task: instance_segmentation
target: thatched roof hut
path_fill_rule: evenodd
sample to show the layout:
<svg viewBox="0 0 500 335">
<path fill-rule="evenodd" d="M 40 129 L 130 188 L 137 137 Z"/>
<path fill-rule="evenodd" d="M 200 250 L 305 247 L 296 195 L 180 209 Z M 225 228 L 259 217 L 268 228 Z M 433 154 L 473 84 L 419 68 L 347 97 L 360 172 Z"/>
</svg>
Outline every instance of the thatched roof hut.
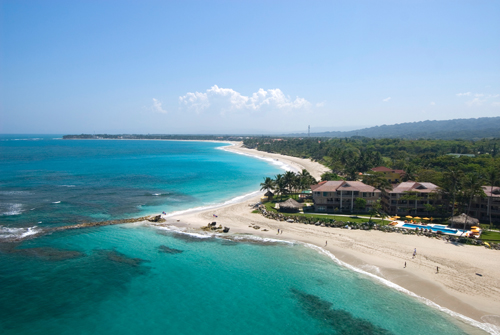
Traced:
<svg viewBox="0 0 500 335">
<path fill-rule="evenodd" d="M 290 199 L 280 203 L 278 203 L 280 211 L 295 212 L 299 210 L 299 209 L 303 207 L 303 204 L 300 203 L 295 200 L 290 198 Z"/>
<path fill-rule="evenodd" d="M 454 216 L 448 220 L 450 224 L 454 227 L 458 227 L 471 226 L 479 224 L 479 220 L 475 218 L 469 216 L 464 213 L 461 214 L 456 216 Z"/>
<path fill-rule="evenodd" d="M 269 190 L 263 195 L 265 196 L 269 198 L 269 199 L 273 197 L 274 195 L 274 193 Z"/>
</svg>

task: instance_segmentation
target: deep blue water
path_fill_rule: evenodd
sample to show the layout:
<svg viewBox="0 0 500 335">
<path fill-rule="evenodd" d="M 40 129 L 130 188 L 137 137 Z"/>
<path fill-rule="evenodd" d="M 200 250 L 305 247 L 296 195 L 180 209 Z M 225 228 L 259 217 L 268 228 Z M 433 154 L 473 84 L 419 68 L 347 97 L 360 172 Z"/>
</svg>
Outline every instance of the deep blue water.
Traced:
<svg viewBox="0 0 500 335">
<path fill-rule="evenodd" d="M 411 297 L 382 285 L 366 276 L 338 265 L 326 255 L 304 245 L 262 240 L 243 236 L 220 238 L 184 234 L 155 227 L 132 224 L 60 232 L 24 240 L 19 243 L 5 242 L 7 234 L 21 234 L 34 225 L 53 226 L 91 220 L 112 219 L 210 205 L 256 190 L 263 177 L 281 172 L 266 162 L 216 149 L 221 144 L 192 142 L 140 141 L 68 141 L 44 139 L 24 141 L 1 141 L 0 179 L 2 212 L 0 218 L 5 240 L 0 243 L 0 334 L 344 334 L 452 334 L 477 333 L 477 330 Z"/>
</svg>

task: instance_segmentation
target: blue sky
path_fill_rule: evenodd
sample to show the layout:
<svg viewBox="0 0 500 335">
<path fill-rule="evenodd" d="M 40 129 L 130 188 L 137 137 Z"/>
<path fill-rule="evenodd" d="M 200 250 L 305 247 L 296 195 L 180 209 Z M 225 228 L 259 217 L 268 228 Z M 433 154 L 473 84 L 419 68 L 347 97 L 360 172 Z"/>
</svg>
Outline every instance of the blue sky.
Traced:
<svg viewBox="0 0 500 335">
<path fill-rule="evenodd" d="M 1 96 L 0 133 L 248 133 L 285 132 L 312 129 L 350 129 L 376 125 L 427 120 L 500 116 L 500 1 L 159 1 L 18 1 L 1 1 Z"/>
</svg>

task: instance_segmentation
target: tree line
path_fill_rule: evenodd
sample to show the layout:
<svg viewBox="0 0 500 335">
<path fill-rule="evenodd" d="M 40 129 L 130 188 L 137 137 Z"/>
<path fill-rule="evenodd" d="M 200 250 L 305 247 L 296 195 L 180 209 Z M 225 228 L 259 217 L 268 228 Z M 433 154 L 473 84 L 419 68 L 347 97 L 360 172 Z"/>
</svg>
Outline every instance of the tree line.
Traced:
<svg viewBox="0 0 500 335">
<path fill-rule="evenodd" d="M 274 179 L 270 177 L 265 177 L 264 182 L 260 184 L 261 188 L 260 191 L 270 191 L 278 194 L 281 196 L 283 195 L 296 194 L 300 192 L 305 189 L 309 189 L 311 185 L 313 185 L 317 183 L 316 179 L 306 170 L 304 168 L 301 172 L 297 173 L 287 171 L 283 174 L 279 174 L 274 177 Z"/>
</svg>

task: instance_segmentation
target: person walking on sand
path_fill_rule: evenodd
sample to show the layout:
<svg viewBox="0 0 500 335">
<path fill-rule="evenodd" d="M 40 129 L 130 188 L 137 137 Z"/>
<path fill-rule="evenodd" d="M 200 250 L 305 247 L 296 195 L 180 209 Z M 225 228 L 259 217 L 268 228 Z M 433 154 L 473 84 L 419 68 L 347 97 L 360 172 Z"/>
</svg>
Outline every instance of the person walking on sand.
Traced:
<svg viewBox="0 0 500 335">
<path fill-rule="evenodd" d="M 404 264 L 404 268 L 406 268 L 406 261 Z"/>
<path fill-rule="evenodd" d="M 439 267 L 437 265 L 436 270 L 437 270 L 436 273 L 439 273 Z"/>
<path fill-rule="evenodd" d="M 325 243 L 325 248 L 327 245 L 327 240 Z"/>
<path fill-rule="evenodd" d="M 280 229 L 278 229 L 277 235 L 281 234 L 280 233 Z"/>
</svg>

